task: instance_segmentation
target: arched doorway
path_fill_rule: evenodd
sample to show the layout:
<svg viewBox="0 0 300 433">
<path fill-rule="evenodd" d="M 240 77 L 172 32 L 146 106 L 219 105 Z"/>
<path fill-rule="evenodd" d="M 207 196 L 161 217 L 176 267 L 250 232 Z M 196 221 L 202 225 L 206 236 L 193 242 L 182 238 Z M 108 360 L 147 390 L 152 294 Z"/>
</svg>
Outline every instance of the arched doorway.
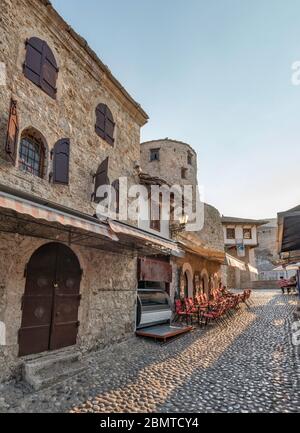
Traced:
<svg viewBox="0 0 300 433">
<path fill-rule="evenodd" d="M 187 298 L 189 297 L 189 281 L 187 272 L 185 272 L 184 275 L 184 297 Z"/>
<path fill-rule="evenodd" d="M 79 262 L 73 251 L 65 245 L 58 243 L 50 243 L 44 245 L 34 252 L 26 268 L 26 282 L 24 295 L 22 301 L 22 321 L 19 333 L 19 356 L 23 356 L 61 348 L 76 344 L 79 323 L 78 318 L 78 312 L 80 300 L 80 292 L 81 270 Z"/>
<path fill-rule="evenodd" d="M 203 292 L 209 295 L 209 279 L 208 274 L 206 270 L 203 270 L 201 274 L 201 284 Z"/>
</svg>

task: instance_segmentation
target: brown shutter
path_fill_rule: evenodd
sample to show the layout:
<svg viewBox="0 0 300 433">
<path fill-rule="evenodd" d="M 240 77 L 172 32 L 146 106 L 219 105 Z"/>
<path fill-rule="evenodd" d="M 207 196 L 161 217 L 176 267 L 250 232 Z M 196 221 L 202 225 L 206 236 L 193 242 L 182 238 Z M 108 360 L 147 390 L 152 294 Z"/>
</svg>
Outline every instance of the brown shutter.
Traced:
<svg viewBox="0 0 300 433">
<path fill-rule="evenodd" d="M 106 107 L 106 121 L 105 128 L 106 140 L 110 145 L 114 145 L 114 131 L 115 125 L 112 114 L 108 107 Z"/>
<path fill-rule="evenodd" d="M 105 139 L 105 120 L 106 106 L 103 104 L 99 104 L 96 109 L 96 123 L 95 128 L 96 132 L 101 138 Z"/>
<path fill-rule="evenodd" d="M 100 186 L 105 185 L 109 185 L 108 170 L 108 166 L 109 158 L 107 157 L 100 165 L 95 175 L 94 176 L 94 193 L 92 194 L 92 198 L 94 202 L 99 203 L 101 200 L 101 198 L 97 197 L 97 191 Z"/>
<path fill-rule="evenodd" d="M 113 181 L 112 186 L 115 190 L 116 196 L 116 202 L 115 211 L 118 215 L 119 211 L 120 203 L 120 186 L 119 179 Z"/>
<path fill-rule="evenodd" d="M 67 138 L 60 140 L 56 143 L 52 152 L 53 160 L 53 183 L 57 184 L 61 184 L 68 185 L 69 183 L 69 168 L 70 140 Z"/>
<path fill-rule="evenodd" d="M 48 45 L 44 42 L 43 50 L 42 73 L 41 86 L 44 91 L 50 96 L 55 99 L 57 91 L 56 89 L 56 85 L 58 74 L 58 69 L 56 61 L 54 56 L 51 50 Z"/>
<path fill-rule="evenodd" d="M 98 136 L 99 136 L 109 143 L 110 145 L 114 145 L 114 131 L 115 125 L 112 114 L 108 107 L 104 104 L 99 104 L 96 109 L 96 121 L 95 130 Z"/>
<path fill-rule="evenodd" d="M 43 89 L 48 95 L 55 99 L 56 97 L 56 84 L 58 73 L 58 67 L 54 56 L 51 50 L 45 41 L 35 37 L 33 37 L 26 41 L 26 57 L 24 65 L 24 73 L 26 77 L 39 87 Z"/>
<path fill-rule="evenodd" d="M 17 103 L 15 100 L 11 100 L 10 110 L 8 122 L 7 135 L 5 150 L 8 155 L 13 162 L 15 162 L 17 150 L 17 144 L 19 129 L 17 110 Z"/>
<path fill-rule="evenodd" d="M 41 74 L 43 54 L 43 42 L 40 38 L 33 37 L 26 41 L 26 46 L 27 48 L 26 53 L 26 57 L 24 65 L 24 73 L 27 78 L 40 87 L 41 85 Z"/>
</svg>

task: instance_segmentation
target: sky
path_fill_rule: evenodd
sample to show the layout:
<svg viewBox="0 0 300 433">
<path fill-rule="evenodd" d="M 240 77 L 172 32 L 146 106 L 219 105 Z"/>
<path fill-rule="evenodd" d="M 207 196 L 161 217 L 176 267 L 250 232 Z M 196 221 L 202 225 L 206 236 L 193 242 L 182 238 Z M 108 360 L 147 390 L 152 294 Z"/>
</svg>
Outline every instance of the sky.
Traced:
<svg viewBox="0 0 300 433">
<path fill-rule="evenodd" d="M 300 204 L 300 87 L 292 84 L 292 64 L 300 59 L 300 0 L 292 0 L 56 0 L 52 0 L 53 5 L 69 24 L 86 39 L 93 49 L 132 96 L 139 102 L 150 117 L 149 123 L 141 131 L 141 141 L 170 137 L 188 143 L 198 152 L 198 180 L 204 191 L 204 200 L 218 208 L 221 214 L 249 218 L 275 218 L 277 213 Z"/>
</svg>

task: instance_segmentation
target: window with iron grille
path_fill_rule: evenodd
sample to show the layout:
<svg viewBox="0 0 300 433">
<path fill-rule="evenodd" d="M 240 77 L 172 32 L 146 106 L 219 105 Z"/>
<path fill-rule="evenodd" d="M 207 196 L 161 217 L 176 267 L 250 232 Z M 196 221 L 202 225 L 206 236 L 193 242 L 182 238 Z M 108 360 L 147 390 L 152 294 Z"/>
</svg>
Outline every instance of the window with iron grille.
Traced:
<svg viewBox="0 0 300 433">
<path fill-rule="evenodd" d="M 159 156 L 160 149 L 150 149 L 150 162 L 155 161 L 159 161 L 160 159 L 160 154 Z"/>
<path fill-rule="evenodd" d="M 235 239 L 235 228 L 227 228 L 226 231 L 226 238 L 229 239 Z"/>
<path fill-rule="evenodd" d="M 28 172 L 34 175 L 39 177 L 43 177 L 44 160 L 45 156 L 44 147 L 42 141 L 35 137 L 28 135 L 24 135 L 21 139 L 19 153 L 19 168 L 24 171 Z"/>
</svg>

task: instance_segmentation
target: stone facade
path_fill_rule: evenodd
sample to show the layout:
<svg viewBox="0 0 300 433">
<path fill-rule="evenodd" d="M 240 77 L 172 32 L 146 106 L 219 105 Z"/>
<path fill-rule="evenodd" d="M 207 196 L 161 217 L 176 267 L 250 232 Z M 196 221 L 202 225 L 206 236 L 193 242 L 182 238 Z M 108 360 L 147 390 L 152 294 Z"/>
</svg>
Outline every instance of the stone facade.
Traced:
<svg viewBox="0 0 300 433">
<path fill-rule="evenodd" d="M 134 330 L 135 319 L 136 281 L 136 259 L 129 255 L 120 256 L 107 251 L 103 252 L 72 245 L 72 249 L 78 257 L 83 273 L 80 289 L 82 297 L 78 318 L 81 324 L 79 328 L 78 339 L 78 348 L 83 352 L 96 348 L 102 348 L 114 342 L 120 341 L 132 334 Z M 9 234 L 2 234 L 0 240 L 1 244 L 0 267 L 0 283 L 2 296 L 0 302 L 0 322 L 5 324 L 6 331 L 5 340 L 0 347 L 0 377 L 5 378 L 17 373 L 22 361 L 18 357 L 18 330 L 20 329 L 22 316 L 21 301 L 24 293 L 25 281 L 24 272 L 26 264 L 36 249 L 47 242 L 37 239 Z"/>
<path fill-rule="evenodd" d="M 0 62 L 5 62 L 7 74 L 6 86 L 1 86 L 0 111 L 0 155 L 1 161 L 0 182 L 92 215 L 95 207 L 91 201 L 91 195 L 93 191 L 93 177 L 99 165 L 105 158 L 109 157 L 109 177 L 111 181 L 121 176 L 128 177 L 129 184 L 138 182 L 134 174 L 134 163 L 139 160 L 140 128 L 148 118 L 142 110 L 111 77 L 108 70 L 92 56 L 84 44 L 78 42 L 78 38 L 70 28 L 44 0 L 16 0 L 13 8 L 10 0 L 1 0 L 1 31 Z M 43 134 L 46 150 L 46 157 L 44 175 L 42 179 L 21 171 L 8 161 L 4 151 L 10 102 L 11 98 L 17 101 L 20 129 L 20 134 L 27 128 L 33 128 Z M 25 40 L 34 36 L 38 37 L 47 42 L 54 54 L 59 67 L 57 91 L 57 100 L 52 99 L 23 75 L 23 65 L 25 58 Z M 60 139 L 66 137 L 70 138 L 70 181 L 68 186 L 54 185 L 49 182 L 49 174 L 52 170 L 50 153 L 55 143 Z M 116 126 L 114 147 L 108 144 L 95 133 L 95 109 L 100 102 L 108 105 L 113 115 Z"/>
<path fill-rule="evenodd" d="M 39 0 L 15 0 L 1 0 L 0 34 L 0 62 L 4 63 L 7 71 L 6 86 L 0 86 L 0 184 L 10 187 L 90 215 L 95 214 L 95 204 L 90 200 L 93 189 L 93 175 L 102 161 L 109 156 L 109 180 L 113 181 L 121 176 L 127 176 L 129 185 L 139 181 L 133 169 L 140 159 L 140 127 L 147 122 L 147 115 L 115 79 L 107 67 L 100 61 L 83 40 L 68 26 L 47 1 Z M 125 338 L 133 333 L 135 325 L 135 310 L 137 279 L 137 258 L 135 253 L 120 250 L 118 254 L 107 249 L 103 251 L 85 247 L 70 245 L 80 262 L 83 273 L 80 289 L 82 297 L 79 312 L 80 324 L 77 345 L 80 350 L 85 351 L 102 347 Z M 15 234 L 0 234 L 1 251 L 0 258 L 0 378 L 6 378 L 18 371 L 21 361 L 18 357 L 18 333 L 22 318 L 21 302 L 25 286 L 24 269 L 35 250 L 49 241 Z M 45 165 L 43 179 L 18 169 L 18 157 L 13 165 L 5 152 L 5 145 L 10 103 L 11 99 L 16 100 L 19 120 L 19 145 L 21 133 L 29 127 L 42 135 L 45 149 Z M 37 37 L 46 41 L 53 52 L 59 66 L 57 96 L 55 101 L 25 77 L 23 71 L 26 38 Z M 67 136 L 70 140 L 70 177 L 68 185 L 55 185 L 48 180 L 52 170 L 51 151 L 58 140 Z M 116 122 L 114 147 L 95 134 L 95 108 L 100 103 L 105 103 L 110 109 Z"/>
<path fill-rule="evenodd" d="M 204 204 L 200 210 L 203 226 L 201 230 L 193 232 L 184 232 L 174 236 L 178 241 L 183 242 L 185 246 L 192 246 L 197 249 L 193 252 L 186 252 L 185 258 L 172 258 L 173 268 L 178 270 L 173 272 L 174 277 L 170 289 L 171 299 L 179 295 L 182 277 L 185 273 L 188 281 L 188 288 L 189 296 L 193 296 L 194 283 L 195 273 L 201 277 L 202 288 L 208 293 L 211 289 L 217 288 L 220 281 L 227 275 L 222 271 L 221 266 L 224 260 L 224 245 L 223 230 L 219 211 L 210 205 Z M 197 154 L 189 144 L 167 138 L 163 139 L 146 142 L 141 144 L 141 165 L 142 171 L 167 182 L 170 186 L 177 185 L 192 185 L 195 189 L 198 184 L 197 177 Z M 151 160 L 151 154 L 154 150 L 158 151 L 159 157 L 155 160 Z M 184 169 L 184 176 L 182 176 L 182 169 Z"/>
<path fill-rule="evenodd" d="M 255 257 L 257 266 L 259 273 L 259 279 L 263 281 L 264 280 L 279 280 L 280 276 L 286 276 L 290 277 L 296 273 L 291 271 L 287 276 L 285 271 L 273 271 L 276 266 L 280 258 L 278 253 L 277 238 L 277 232 L 278 228 L 277 223 L 277 219 L 270 219 L 268 223 L 259 227 L 258 228 L 258 245 L 255 249 Z"/>
</svg>

